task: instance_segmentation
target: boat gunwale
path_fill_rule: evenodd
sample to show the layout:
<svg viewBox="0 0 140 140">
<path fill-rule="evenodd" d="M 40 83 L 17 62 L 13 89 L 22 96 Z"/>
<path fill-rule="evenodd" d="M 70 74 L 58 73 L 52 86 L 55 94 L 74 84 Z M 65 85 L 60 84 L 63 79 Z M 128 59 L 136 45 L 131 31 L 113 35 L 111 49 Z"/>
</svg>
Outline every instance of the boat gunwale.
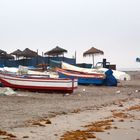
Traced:
<svg viewBox="0 0 140 140">
<path fill-rule="evenodd" d="M 53 78 L 47 77 L 49 78 L 45 77 L 41 78 L 43 77 L 26 77 L 27 75 L 21 75 L 7 74 L 3 73 L 5 74 L 1 73 L 0 74 L 0 80 L 2 78 L 9 79 L 18 80 L 27 81 L 31 81 L 35 80 L 33 81 L 37 80 L 39 82 L 38 80 L 40 80 L 40 82 L 48 82 L 46 81 L 51 82 L 49 81 L 55 82 L 64 81 L 69 82 L 67 81 L 71 82 L 72 80 L 76 80 L 77 78 L 72 79 L 68 78 Z M 24 77 L 22 76 L 26 76 Z M 11 78 L 8 78 L 9 77 Z"/>
</svg>

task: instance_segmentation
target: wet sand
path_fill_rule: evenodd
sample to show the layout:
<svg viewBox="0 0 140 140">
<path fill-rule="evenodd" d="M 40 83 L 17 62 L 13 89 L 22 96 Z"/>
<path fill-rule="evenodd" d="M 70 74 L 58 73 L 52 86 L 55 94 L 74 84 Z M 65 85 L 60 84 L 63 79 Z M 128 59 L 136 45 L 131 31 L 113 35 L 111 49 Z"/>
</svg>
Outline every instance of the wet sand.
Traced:
<svg viewBox="0 0 140 140">
<path fill-rule="evenodd" d="M 140 139 L 140 110 L 135 110 L 127 111 L 127 108 L 130 108 L 132 106 L 140 106 L 140 72 L 129 72 L 132 76 L 132 81 L 123 81 L 119 83 L 117 87 L 93 86 L 79 86 L 77 90 L 73 94 L 69 95 L 57 94 L 34 93 L 30 92 L 17 91 L 16 95 L 8 96 L 0 96 L 0 107 L 1 105 L 0 114 L 0 130 L 12 134 L 17 137 L 15 138 L 8 136 L 1 135 L 0 139 L 8 138 L 20 140 L 24 139 L 33 140 L 61 140 L 59 139 L 66 140 L 63 136 L 67 131 L 71 132 L 72 131 L 81 130 L 81 131 L 86 129 L 84 126 L 101 120 L 112 119 L 114 120 L 111 125 L 111 129 L 107 130 L 104 132 L 92 132 L 97 137 L 94 139 L 109 140 L 122 139 L 133 140 Z M 126 114 L 132 114 L 132 118 L 118 118 L 112 115 L 114 110 L 117 112 L 122 112 L 126 111 Z M 124 119 L 121 123 L 120 119 Z"/>
</svg>

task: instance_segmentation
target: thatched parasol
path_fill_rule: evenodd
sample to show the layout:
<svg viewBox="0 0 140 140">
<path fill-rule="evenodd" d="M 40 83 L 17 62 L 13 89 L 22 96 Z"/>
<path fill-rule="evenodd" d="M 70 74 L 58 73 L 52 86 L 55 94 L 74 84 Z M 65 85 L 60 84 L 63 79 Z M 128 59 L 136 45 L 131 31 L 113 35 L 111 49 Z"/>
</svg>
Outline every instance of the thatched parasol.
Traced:
<svg viewBox="0 0 140 140">
<path fill-rule="evenodd" d="M 1 53 L 0 56 L 1 59 L 15 59 L 13 58 L 15 57 L 10 54 L 5 53 Z"/>
<path fill-rule="evenodd" d="M 21 56 L 22 52 L 20 49 L 18 49 L 13 52 L 10 54 L 17 56 Z"/>
<path fill-rule="evenodd" d="M 11 54 L 7 54 L 7 52 L 0 49 L 0 58 L 3 59 L 14 59 L 14 58 Z"/>
<path fill-rule="evenodd" d="M 94 65 L 94 55 L 97 55 L 104 54 L 104 52 L 100 50 L 93 47 L 90 48 L 90 49 L 83 53 L 84 58 L 85 57 L 88 56 L 92 56 L 93 60 L 93 67 Z"/>
<path fill-rule="evenodd" d="M 6 51 L 4 51 L 0 49 L 0 54 L 6 54 Z"/>
<path fill-rule="evenodd" d="M 59 47 L 60 46 L 56 46 L 56 47 L 49 51 L 43 54 L 47 55 L 56 56 L 60 55 L 64 55 L 65 52 L 66 54 L 67 50 L 64 49 Z"/>
<path fill-rule="evenodd" d="M 26 48 L 26 49 L 22 51 L 21 56 L 28 58 L 30 58 L 38 56 L 38 53 L 29 49 L 30 48 Z"/>
<path fill-rule="evenodd" d="M 16 56 L 16 58 L 20 58 L 18 57 L 22 56 L 22 51 L 19 49 L 18 49 L 13 52 L 9 54 L 14 55 Z"/>
</svg>

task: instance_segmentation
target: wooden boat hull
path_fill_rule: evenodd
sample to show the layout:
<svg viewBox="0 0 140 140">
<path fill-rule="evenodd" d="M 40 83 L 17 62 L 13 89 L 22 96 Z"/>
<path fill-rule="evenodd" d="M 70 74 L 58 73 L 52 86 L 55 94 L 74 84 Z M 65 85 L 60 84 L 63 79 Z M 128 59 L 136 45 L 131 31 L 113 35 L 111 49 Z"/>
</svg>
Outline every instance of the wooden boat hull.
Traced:
<svg viewBox="0 0 140 140">
<path fill-rule="evenodd" d="M 77 78 L 78 80 L 78 84 L 85 85 L 93 84 L 96 85 L 103 85 L 104 83 L 105 75 L 103 74 L 88 74 L 81 72 L 83 73 L 72 71 L 68 71 L 61 69 L 56 69 L 58 73 L 60 78 L 70 78 L 72 79 Z"/>
<path fill-rule="evenodd" d="M 96 69 L 95 67 L 95 69 L 89 68 L 83 68 L 72 65 L 65 62 L 62 62 L 62 69 L 75 71 L 80 72 L 92 73 L 96 73 L 100 72 L 106 74 L 104 73 L 110 69 L 104 68 L 100 68 Z M 118 80 L 131 80 L 131 79 L 130 75 L 125 72 L 116 70 L 112 70 L 113 72 L 113 76 Z"/>
<path fill-rule="evenodd" d="M 24 77 L 16 76 L 6 75 L 0 74 L 0 78 L 3 85 L 7 87 L 9 87 L 15 89 L 21 89 L 33 91 L 46 92 L 64 92 L 69 93 L 73 92 L 73 90 L 77 88 L 77 79 L 55 78 L 44 78 Z"/>
</svg>

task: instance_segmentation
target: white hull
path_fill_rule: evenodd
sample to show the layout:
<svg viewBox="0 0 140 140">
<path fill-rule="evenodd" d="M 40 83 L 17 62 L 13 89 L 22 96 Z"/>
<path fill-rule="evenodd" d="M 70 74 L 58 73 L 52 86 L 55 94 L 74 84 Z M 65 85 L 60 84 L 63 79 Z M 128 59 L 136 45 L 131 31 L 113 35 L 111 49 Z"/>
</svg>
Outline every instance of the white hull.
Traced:
<svg viewBox="0 0 140 140">
<path fill-rule="evenodd" d="M 40 90 L 45 90 L 45 91 L 49 90 L 64 91 L 73 91 L 76 87 L 77 89 L 77 79 L 72 80 L 70 79 L 51 78 L 41 78 L 29 77 L 31 78 L 27 77 L 23 77 L 7 75 L 0 74 L 1 81 L 4 85 L 5 86 L 11 87 L 12 88 L 23 89 Z"/>
<path fill-rule="evenodd" d="M 69 63 L 62 62 L 62 69 L 71 70 L 81 72 L 94 73 L 92 74 L 97 73 L 104 73 L 109 69 L 106 68 L 102 68 L 94 69 L 90 68 L 92 69 L 88 68 L 82 68 L 68 64 Z M 130 80 L 131 79 L 130 75 L 129 75 L 126 73 L 121 71 L 113 70 L 112 69 L 113 73 L 113 76 L 118 80 Z"/>
</svg>

